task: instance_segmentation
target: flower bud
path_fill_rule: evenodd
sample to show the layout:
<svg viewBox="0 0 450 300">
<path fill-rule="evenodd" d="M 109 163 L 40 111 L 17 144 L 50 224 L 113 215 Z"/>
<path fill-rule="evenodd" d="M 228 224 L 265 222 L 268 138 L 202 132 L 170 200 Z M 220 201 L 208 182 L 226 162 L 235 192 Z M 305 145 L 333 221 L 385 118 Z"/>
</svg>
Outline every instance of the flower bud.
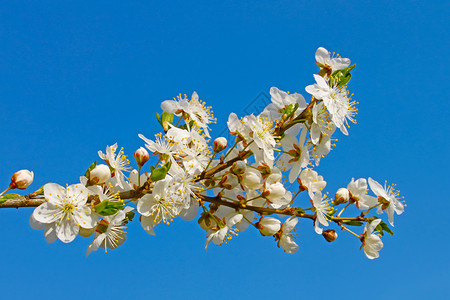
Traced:
<svg viewBox="0 0 450 300">
<path fill-rule="evenodd" d="M 350 197 L 348 189 L 344 188 L 339 188 L 335 195 L 334 204 L 336 205 L 345 203 L 349 201 Z"/>
<path fill-rule="evenodd" d="M 272 217 L 264 217 L 266 218 L 261 218 L 259 222 L 256 225 L 260 231 L 261 234 L 265 236 L 272 236 L 277 233 L 280 229 L 281 228 L 281 224 L 280 220 L 277 219 Z"/>
<path fill-rule="evenodd" d="M 323 232 L 322 234 L 323 236 L 327 242 L 333 242 L 337 237 L 338 236 L 334 229 L 328 229 L 324 231 Z"/>
<path fill-rule="evenodd" d="M 135 151 L 134 156 L 138 166 L 141 167 L 149 160 L 149 154 L 145 148 L 141 147 L 139 149 Z"/>
<path fill-rule="evenodd" d="M 88 174 L 88 182 L 87 186 L 96 185 L 100 185 L 104 184 L 107 180 L 111 178 L 111 173 L 110 169 L 107 165 L 101 164 L 100 165 L 96 165 L 94 169 L 91 170 Z"/>
<path fill-rule="evenodd" d="M 223 188 L 231 190 L 239 184 L 237 176 L 229 173 L 225 175 L 224 175 L 219 183 L 219 186 Z"/>
<path fill-rule="evenodd" d="M 261 183 L 262 177 L 259 171 L 254 169 L 248 168 L 247 168 L 242 176 L 241 184 L 246 188 L 251 190 L 255 190 L 260 188 L 261 187 Z"/>
<path fill-rule="evenodd" d="M 34 173 L 32 171 L 26 170 L 20 170 L 13 174 L 11 178 L 10 189 L 15 189 L 15 188 L 23 190 L 27 188 L 33 181 L 34 177 Z"/>
<path fill-rule="evenodd" d="M 222 137 L 219 137 L 215 139 L 213 143 L 213 149 L 214 153 L 218 153 L 225 149 L 227 146 L 227 142 L 226 138 Z"/>
<path fill-rule="evenodd" d="M 237 175 L 243 174 L 246 169 L 246 163 L 243 161 L 236 161 L 238 162 L 234 162 L 230 170 L 233 173 Z"/>
<path fill-rule="evenodd" d="M 206 230 L 205 231 L 209 230 L 214 227 L 217 226 L 217 222 L 215 221 L 213 217 L 212 217 L 207 213 L 202 213 L 201 217 L 198 219 L 198 223 L 202 229 Z"/>
<path fill-rule="evenodd" d="M 265 198 L 272 202 L 275 200 L 283 198 L 286 193 L 286 189 L 284 187 L 282 183 L 278 182 L 266 186 L 266 189 L 264 193 L 265 194 Z"/>
</svg>

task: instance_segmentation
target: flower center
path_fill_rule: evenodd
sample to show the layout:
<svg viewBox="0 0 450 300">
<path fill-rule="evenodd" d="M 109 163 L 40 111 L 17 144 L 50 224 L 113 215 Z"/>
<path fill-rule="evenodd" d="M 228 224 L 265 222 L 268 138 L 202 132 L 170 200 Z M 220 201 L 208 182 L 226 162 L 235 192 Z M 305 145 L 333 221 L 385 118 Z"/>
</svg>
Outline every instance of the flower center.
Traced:
<svg viewBox="0 0 450 300">
<path fill-rule="evenodd" d="M 72 213 L 73 209 L 74 211 L 74 205 L 71 203 L 66 203 L 62 206 L 62 210 L 63 210 L 65 214 L 69 214 Z"/>
</svg>

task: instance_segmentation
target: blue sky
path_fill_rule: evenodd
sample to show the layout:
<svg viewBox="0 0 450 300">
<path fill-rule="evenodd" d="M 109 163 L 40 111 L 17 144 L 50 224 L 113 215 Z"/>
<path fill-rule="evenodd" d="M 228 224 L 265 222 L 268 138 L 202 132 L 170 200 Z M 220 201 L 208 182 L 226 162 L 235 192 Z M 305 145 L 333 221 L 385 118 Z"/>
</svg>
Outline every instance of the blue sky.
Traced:
<svg viewBox="0 0 450 300">
<path fill-rule="evenodd" d="M 160 130 L 154 116 L 163 100 L 196 91 L 213 109 L 218 121 L 213 130 L 218 133 L 224 128 L 229 112 L 244 114 L 244 109 L 262 92 L 267 94 L 271 86 L 305 95 L 304 87 L 313 83 L 312 74 L 317 73 L 313 52 L 321 45 L 357 63 L 349 87 L 359 104 L 358 124 L 351 127 L 349 136 L 338 135 L 338 146 L 323 161 L 317 171 L 328 181 L 327 191 L 332 194 L 336 189 L 347 185 L 351 178 L 368 177 L 397 184 L 408 205 L 404 214 L 395 218 L 395 237 L 385 237 L 381 257 L 373 261 L 366 259 L 355 237 L 339 232 L 338 241 L 328 244 L 314 232 L 309 222 L 299 221 L 299 251 L 293 255 L 284 254 L 271 239 L 262 237 L 254 230 L 246 231 L 226 245 L 204 249 L 205 235 L 195 222 L 176 221 L 170 226 L 158 226 L 155 237 L 144 233 L 137 221 L 130 225 L 127 242 L 117 250 L 84 257 L 89 240 L 80 238 L 71 244 L 47 244 L 42 233 L 31 229 L 27 222 L 32 209 L 0 210 L 0 225 L 2 268 L 0 284 L 4 298 L 78 298 L 83 296 L 116 299 L 126 296 L 134 298 L 174 299 L 181 298 L 247 299 L 283 297 L 324 299 L 357 296 L 369 299 L 401 299 L 448 298 L 449 261 L 448 212 L 449 128 L 448 124 L 449 40 L 449 1 L 197 1 L 193 4 L 185 1 L 95 1 L 12 1 L 0 3 L 0 128 L 2 138 L 0 180 L 6 188 L 13 171 L 25 168 L 35 171 L 35 180 L 30 189 L 36 189 L 48 182 L 75 183 L 93 161 L 98 160 L 97 151 L 117 142 L 130 154 L 143 144 L 137 133 L 150 137 Z"/>
</svg>

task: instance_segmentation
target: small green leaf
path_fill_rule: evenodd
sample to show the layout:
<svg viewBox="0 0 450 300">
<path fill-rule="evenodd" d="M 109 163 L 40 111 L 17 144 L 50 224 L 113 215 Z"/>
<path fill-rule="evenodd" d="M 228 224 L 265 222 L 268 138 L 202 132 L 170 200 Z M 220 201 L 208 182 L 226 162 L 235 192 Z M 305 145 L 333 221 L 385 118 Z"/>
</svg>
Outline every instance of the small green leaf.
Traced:
<svg viewBox="0 0 450 300">
<path fill-rule="evenodd" d="M 158 122 L 162 125 L 161 118 L 161 116 L 157 113 L 156 112 L 156 117 Z"/>
<path fill-rule="evenodd" d="M 382 237 L 384 235 L 382 227 L 379 223 L 375 228 L 376 232 L 377 230 L 378 232 Z"/>
<path fill-rule="evenodd" d="M 347 84 L 350 81 L 351 77 L 350 71 L 357 65 L 353 65 L 344 69 L 335 71 L 332 75 L 331 74 L 332 79 L 336 80 L 338 84 L 338 86 L 343 86 Z"/>
<path fill-rule="evenodd" d="M 171 166 L 171 162 L 170 161 L 167 163 L 159 168 L 151 168 L 151 180 L 154 182 L 161 180 L 165 178 Z"/>
<path fill-rule="evenodd" d="M 104 216 L 108 216 L 112 215 L 116 213 L 124 206 L 123 202 L 117 201 L 104 200 L 94 207 L 95 212 L 99 214 Z"/>
<path fill-rule="evenodd" d="M 298 109 L 299 105 L 298 103 L 292 103 L 279 111 L 285 115 L 285 119 L 287 119 Z"/>
<path fill-rule="evenodd" d="M 394 232 L 389 228 L 387 224 L 382 221 L 378 226 L 380 226 L 381 224 L 382 229 L 388 233 L 392 236 L 394 235 Z"/>
<path fill-rule="evenodd" d="M 363 225 L 363 222 L 354 220 L 346 220 L 341 222 L 344 223 L 346 225 L 355 226 L 359 226 Z"/>
<path fill-rule="evenodd" d="M 161 124 L 165 132 L 166 130 L 166 133 L 169 129 L 169 123 L 172 124 L 174 117 L 174 115 L 166 112 L 163 112 L 161 116 Z"/>
<path fill-rule="evenodd" d="M 10 199 L 14 199 L 22 197 L 22 196 L 17 194 L 11 193 L 12 194 L 7 194 L 1 197 L 0 198 L 0 204 L 5 202 Z"/>
</svg>

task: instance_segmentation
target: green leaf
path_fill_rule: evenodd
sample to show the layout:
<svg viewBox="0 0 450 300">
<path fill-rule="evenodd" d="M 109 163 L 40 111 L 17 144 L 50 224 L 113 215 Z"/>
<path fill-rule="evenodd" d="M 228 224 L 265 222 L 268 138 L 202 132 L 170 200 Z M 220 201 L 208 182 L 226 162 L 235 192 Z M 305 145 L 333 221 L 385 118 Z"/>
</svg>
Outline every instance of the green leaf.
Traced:
<svg viewBox="0 0 450 300">
<path fill-rule="evenodd" d="M 383 230 L 381 225 L 380 224 L 376 226 L 375 228 L 376 232 L 377 230 L 378 232 L 382 237 L 384 235 Z"/>
<path fill-rule="evenodd" d="M 163 112 L 161 116 L 161 124 L 165 132 L 166 130 L 166 133 L 169 129 L 169 123 L 172 124 L 174 117 L 174 115 L 166 112 Z"/>
<path fill-rule="evenodd" d="M 0 198 L 0 204 L 5 202 L 10 199 L 13 199 L 22 197 L 22 196 L 17 194 L 11 193 L 12 194 L 7 194 L 1 197 Z"/>
<path fill-rule="evenodd" d="M 156 112 L 156 117 L 158 122 L 162 125 L 161 118 L 161 116 L 157 113 Z"/>
<path fill-rule="evenodd" d="M 123 202 L 119 201 L 111 201 L 107 199 L 106 199 L 94 207 L 95 212 L 99 214 L 104 216 L 108 216 L 112 215 L 116 213 L 124 206 Z"/>
<path fill-rule="evenodd" d="M 382 221 L 378 226 L 381 226 L 383 230 L 390 234 L 392 237 L 394 234 L 394 232 L 389 228 L 387 224 Z"/>
<path fill-rule="evenodd" d="M 363 225 L 363 222 L 354 220 L 345 220 L 341 222 L 344 223 L 346 225 L 355 226 L 359 226 Z"/>
<path fill-rule="evenodd" d="M 85 177 L 88 179 L 90 179 L 90 177 L 89 173 L 97 166 L 97 162 L 95 161 L 87 170 L 85 173 Z"/>
<path fill-rule="evenodd" d="M 287 119 L 298 109 L 299 105 L 298 103 L 293 103 L 280 110 L 280 112 L 286 115 L 285 118 Z"/>
<path fill-rule="evenodd" d="M 170 168 L 171 164 L 170 160 L 168 163 L 159 168 L 151 168 L 151 180 L 154 182 L 161 180 L 165 178 Z"/>
<path fill-rule="evenodd" d="M 167 122 L 172 123 L 174 118 L 174 115 L 166 112 L 163 112 L 161 118 L 161 122 Z"/>
<path fill-rule="evenodd" d="M 341 70 L 338 70 L 332 73 L 331 78 L 338 82 L 338 86 L 343 86 L 347 84 L 350 81 L 351 77 L 350 71 L 357 65 L 353 65 L 351 66 L 350 66 Z"/>
</svg>

